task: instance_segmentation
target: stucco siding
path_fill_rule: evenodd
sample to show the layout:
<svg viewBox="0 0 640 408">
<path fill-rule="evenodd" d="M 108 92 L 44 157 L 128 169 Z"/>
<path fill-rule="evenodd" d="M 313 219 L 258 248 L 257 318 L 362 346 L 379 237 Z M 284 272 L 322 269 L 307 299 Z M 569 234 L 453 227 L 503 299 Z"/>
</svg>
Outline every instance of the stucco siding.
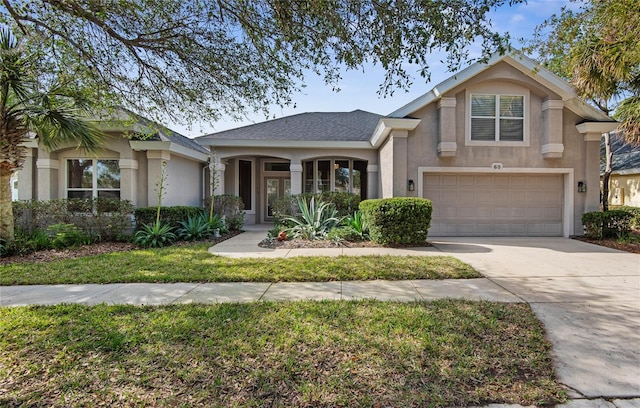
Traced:
<svg viewBox="0 0 640 408">
<path fill-rule="evenodd" d="M 610 179 L 610 187 L 609 202 L 612 207 L 623 205 L 625 206 L 640 207 L 640 174 L 623 175 L 617 174 L 613 174 Z"/>
<path fill-rule="evenodd" d="M 184 205 L 195 206 L 202 206 L 202 172 L 203 164 L 176 155 L 172 155 L 170 159 L 167 163 L 166 172 L 166 195 L 163 200 L 163 205 L 168 206 Z"/>
</svg>

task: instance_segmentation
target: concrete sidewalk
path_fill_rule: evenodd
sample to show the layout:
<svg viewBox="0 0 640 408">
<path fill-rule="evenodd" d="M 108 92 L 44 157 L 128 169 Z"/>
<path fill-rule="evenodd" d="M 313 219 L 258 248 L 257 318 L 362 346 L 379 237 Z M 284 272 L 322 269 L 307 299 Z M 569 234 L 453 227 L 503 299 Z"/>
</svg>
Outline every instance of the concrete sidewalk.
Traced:
<svg viewBox="0 0 640 408">
<path fill-rule="evenodd" d="M 520 299 L 487 279 L 460 279 L 462 280 L 430 281 L 425 280 L 407 281 L 365 281 L 286 283 L 185 283 L 155 284 L 139 283 L 123 284 L 41 285 L 0 287 L 0 306 L 49 305 L 65 303 L 75 303 L 93 305 L 104 303 L 110 304 L 157 305 L 178 304 L 293 300 L 352 300 L 372 298 L 380 300 L 405 301 L 418 301 L 445 298 L 459 298 L 505 302 L 522 302 Z"/>
</svg>

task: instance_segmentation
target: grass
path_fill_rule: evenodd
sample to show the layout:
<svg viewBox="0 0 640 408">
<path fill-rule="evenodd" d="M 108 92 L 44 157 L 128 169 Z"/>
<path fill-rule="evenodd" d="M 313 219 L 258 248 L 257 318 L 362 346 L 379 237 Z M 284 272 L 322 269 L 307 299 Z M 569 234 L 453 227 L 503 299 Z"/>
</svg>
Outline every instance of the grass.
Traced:
<svg viewBox="0 0 640 408">
<path fill-rule="evenodd" d="M 108 283 L 140 282 L 293 282 L 384 279 L 388 280 L 470 278 L 481 277 L 473 268 L 452 257 L 437 256 L 419 257 L 375 256 L 349 257 L 300 257 L 272 259 L 247 258 L 236 259 L 214 256 L 207 252 L 207 244 L 118 252 L 93 256 L 40 263 L 14 263 L 0 266 L 0 285 Z"/>
<path fill-rule="evenodd" d="M 554 380 L 549 343 L 545 340 L 543 328 L 527 305 L 445 300 L 433 302 L 407 303 L 334 301 L 199 305 L 176 305 L 160 307 L 62 305 L 45 307 L 0 308 L 0 406 L 245 406 L 339 406 L 360 407 L 383 406 L 464 406 L 496 403 L 550 405 L 566 399 L 560 385 Z"/>
</svg>

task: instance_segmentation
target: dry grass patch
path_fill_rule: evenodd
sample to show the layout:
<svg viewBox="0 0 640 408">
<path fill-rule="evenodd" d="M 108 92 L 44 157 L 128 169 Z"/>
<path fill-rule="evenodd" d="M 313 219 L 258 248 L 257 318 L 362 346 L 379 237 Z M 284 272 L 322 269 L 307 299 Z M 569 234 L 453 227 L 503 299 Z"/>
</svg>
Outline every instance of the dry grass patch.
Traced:
<svg viewBox="0 0 640 408">
<path fill-rule="evenodd" d="M 560 385 L 554 379 L 549 344 L 544 338 L 543 329 L 527 305 L 445 300 L 427 303 L 345 302 L 299 302 L 170 306 L 164 307 L 102 306 L 89 307 L 76 305 L 0 309 L 0 406 L 241 406 L 245 407 L 270 406 L 463 406 L 496 403 L 550 405 L 564 400 Z"/>
</svg>

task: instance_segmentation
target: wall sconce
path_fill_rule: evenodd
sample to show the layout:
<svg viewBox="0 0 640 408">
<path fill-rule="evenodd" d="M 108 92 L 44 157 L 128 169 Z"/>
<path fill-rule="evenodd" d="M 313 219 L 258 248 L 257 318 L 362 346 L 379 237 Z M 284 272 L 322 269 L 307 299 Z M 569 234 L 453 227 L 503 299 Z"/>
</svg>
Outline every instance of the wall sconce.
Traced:
<svg viewBox="0 0 640 408">
<path fill-rule="evenodd" d="M 415 185 L 413 180 L 411 179 L 409 180 L 408 181 L 408 191 L 415 191 Z"/>
<path fill-rule="evenodd" d="M 581 181 L 579 181 L 577 185 L 577 191 L 580 193 L 584 193 L 587 191 L 587 187 L 585 182 Z"/>
</svg>

